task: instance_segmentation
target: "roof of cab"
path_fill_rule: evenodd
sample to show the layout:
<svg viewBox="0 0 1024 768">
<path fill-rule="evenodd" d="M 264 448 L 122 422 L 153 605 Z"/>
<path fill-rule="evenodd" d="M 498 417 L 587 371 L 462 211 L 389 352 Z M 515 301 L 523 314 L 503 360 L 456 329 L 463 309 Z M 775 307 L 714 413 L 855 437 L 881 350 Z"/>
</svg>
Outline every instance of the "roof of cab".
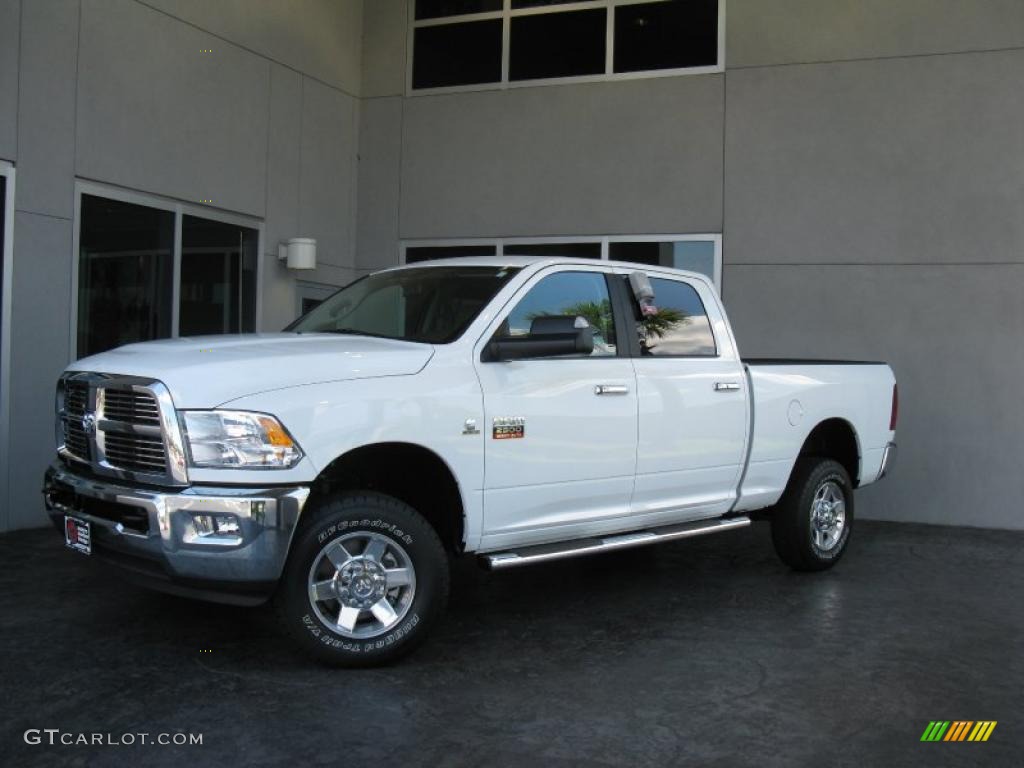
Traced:
<svg viewBox="0 0 1024 768">
<path fill-rule="evenodd" d="M 657 265 L 645 265 L 632 262 L 626 262 L 570 257 L 542 256 L 495 256 L 475 256 L 455 257 L 418 262 L 392 267 L 385 271 L 400 269 L 424 267 L 455 266 L 512 267 L 522 268 L 529 267 L 541 268 L 562 265 L 600 266 L 620 268 L 630 270 L 641 270 L 648 269 L 660 272 L 666 272 L 710 282 L 705 274 Z"/>
</svg>

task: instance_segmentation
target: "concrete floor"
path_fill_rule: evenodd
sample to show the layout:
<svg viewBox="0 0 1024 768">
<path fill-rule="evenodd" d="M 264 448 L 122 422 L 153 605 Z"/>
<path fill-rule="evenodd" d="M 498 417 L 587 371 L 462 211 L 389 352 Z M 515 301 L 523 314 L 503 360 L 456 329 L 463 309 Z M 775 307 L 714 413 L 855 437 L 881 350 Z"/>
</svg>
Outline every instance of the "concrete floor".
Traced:
<svg viewBox="0 0 1024 768">
<path fill-rule="evenodd" d="M 0 610 L 3 668 L 0 751 L 5 765 L 292 765 L 420 765 L 795 766 L 1022 765 L 1024 729 L 1024 534 L 859 522 L 849 553 L 834 571 L 814 576 L 789 572 L 775 559 L 765 525 L 721 536 L 496 574 L 478 571 L 470 560 L 456 565 L 450 616 L 418 653 L 393 668 L 335 672 L 305 661 L 279 637 L 269 611 L 206 605 L 123 586 L 81 556 L 64 550 L 55 531 L 18 532 L 0 537 Z M 74 732 L 202 732 L 202 747 L 25 746 L 21 735 L 27 728 L 54 728 Z M 988 743 L 919 743 L 924 727 L 933 719 L 998 720 Z"/>
</svg>

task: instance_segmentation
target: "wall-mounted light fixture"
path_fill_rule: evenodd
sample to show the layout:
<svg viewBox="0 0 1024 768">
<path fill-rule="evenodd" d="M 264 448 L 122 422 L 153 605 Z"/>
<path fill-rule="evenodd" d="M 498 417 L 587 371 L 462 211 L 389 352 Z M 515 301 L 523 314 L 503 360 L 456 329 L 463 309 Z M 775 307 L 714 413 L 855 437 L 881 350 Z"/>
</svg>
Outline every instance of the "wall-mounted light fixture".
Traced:
<svg viewBox="0 0 1024 768">
<path fill-rule="evenodd" d="M 308 270 L 316 268 L 316 240 L 311 238 L 293 238 L 279 244 L 278 259 L 285 261 L 289 269 Z"/>
</svg>

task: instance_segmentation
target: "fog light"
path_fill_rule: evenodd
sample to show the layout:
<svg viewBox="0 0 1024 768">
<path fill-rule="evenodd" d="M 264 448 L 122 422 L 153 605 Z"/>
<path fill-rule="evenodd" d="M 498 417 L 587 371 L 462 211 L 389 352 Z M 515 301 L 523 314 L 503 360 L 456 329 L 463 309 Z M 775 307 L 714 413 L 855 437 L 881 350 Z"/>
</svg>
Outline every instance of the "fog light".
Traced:
<svg viewBox="0 0 1024 768">
<path fill-rule="evenodd" d="M 239 522 L 236 516 L 229 514 L 195 514 L 192 519 L 196 533 L 198 537 L 227 536 L 235 537 L 241 534 Z"/>
</svg>

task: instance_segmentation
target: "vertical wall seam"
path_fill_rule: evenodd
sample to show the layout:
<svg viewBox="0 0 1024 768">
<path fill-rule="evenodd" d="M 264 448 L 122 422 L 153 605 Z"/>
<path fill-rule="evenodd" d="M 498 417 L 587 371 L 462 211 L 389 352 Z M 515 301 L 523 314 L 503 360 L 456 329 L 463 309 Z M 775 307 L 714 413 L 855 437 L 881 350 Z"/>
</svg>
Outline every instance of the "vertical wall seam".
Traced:
<svg viewBox="0 0 1024 768">
<path fill-rule="evenodd" d="M 18 24 L 18 37 L 17 44 L 16 59 L 18 70 L 18 76 L 16 80 L 15 109 L 15 143 L 13 160 L 17 163 L 20 150 L 20 131 L 21 115 L 20 111 L 21 87 L 21 82 L 24 72 L 24 68 L 22 64 L 23 38 L 24 0 L 19 0 L 17 24 Z"/>
<path fill-rule="evenodd" d="M 271 129 L 273 114 L 273 64 L 268 61 L 267 64 L 267 113 L 264 180 L 265 189 L 264 192 L 264 202 L 263 219 L 265 225 L 269 208 L 270 162 Z M 267 245 L 263 246 L 266 250 Z"/>
<path fill-rule="evenodd" d="M 297 225 L 300 232 L 304 232 L 302 217 L 303 210 L 302 203 L 302 181 L 303 159 L 304 129 L 305 97 L 305 75 L 300 73 L 300 105 L 298 126 L 299 130 L 298 145 L 297 195 Z"/>
<path fill-rule="evenodd" d="M 358 216 L 358 191 L 360 156 L 359 142 L 361 133 L 359 120 L 361 111 L 361 105 L 358 98 L 353 98 L 353 105 L 352 126 L 354 139 L 350 162 L 350 171 L 352 175 L 349 196 L 349 245 L 351 257 L 350 261 L 352 273 L 354 274 L 357 258 Z"/>
<path fill-rule="evenodd" d="M 727 79 L 728 70 L 726 67 L 722 74 L 723 103 L 722 120 L 722 165 L 721 212 L 721 243 L 720 247 L 721 267 L 721 279 L 719 288 L 720 296 L 724 301 L 725 289 L 725 260 L 727 239 L 726 234 L 726 217 L 727 143 L 728 98 Z"/>
<path fill-rule="evenodd" d="M 405 143 L 404 116 L 408 90 L 404 86 L 399 97 L 399 137 L 397 194 L 398 194 L 395 237 L 393 244 L 394 251 L 392 256 L 396 264 L 401 261 L 402 219 L 404 168 L 404 147 Z M 410 28 L 412 21 L 410 17 L 410 3 L 404 3 L 406 38 L 404 46 L 403 73 L 403 79 L 408 85 L 412 64 L 412 49 L 409 43 Z"/>
</svg>

